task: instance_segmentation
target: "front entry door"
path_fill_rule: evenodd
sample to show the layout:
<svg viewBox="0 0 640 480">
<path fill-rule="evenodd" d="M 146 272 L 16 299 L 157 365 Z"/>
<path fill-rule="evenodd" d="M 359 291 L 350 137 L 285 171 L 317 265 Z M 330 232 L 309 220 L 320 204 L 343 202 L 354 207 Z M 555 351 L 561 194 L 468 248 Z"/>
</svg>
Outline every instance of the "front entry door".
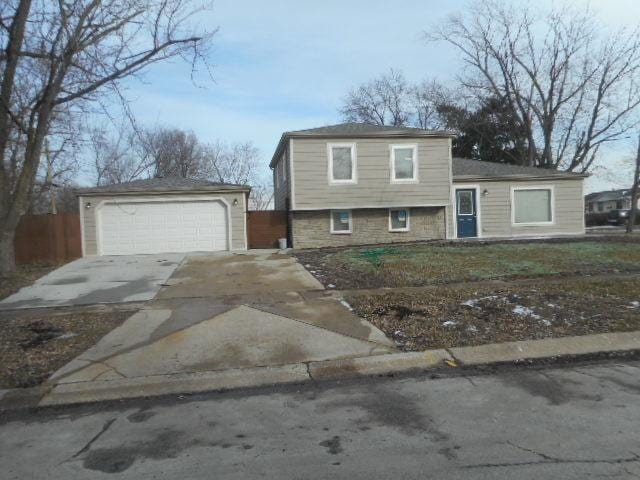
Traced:
<svg viewBox="0 0 640 480">
<path fill-rule="evenodd" d="M 477 217 L 476 194 L 475 189 L 457 189 L 456 194 L 457 233 L 458 238 L 473 237 L 477 237 Z"/>
</svg>

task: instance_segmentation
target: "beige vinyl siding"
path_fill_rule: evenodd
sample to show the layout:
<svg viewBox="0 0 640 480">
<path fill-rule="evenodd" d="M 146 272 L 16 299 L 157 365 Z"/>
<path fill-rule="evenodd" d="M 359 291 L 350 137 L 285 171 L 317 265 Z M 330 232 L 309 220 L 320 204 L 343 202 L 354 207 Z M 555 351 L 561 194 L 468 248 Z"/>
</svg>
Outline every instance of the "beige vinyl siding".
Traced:
<svg viewBox="0 0 640 480">
<path fill-rule="evenodd" d="M 111 196 L 80 196 L 80 210 L 84 252 L 85 256 L 98 255 L 97 240 L 96 209 L 102 202 L 115 200 L 121 202 L 134 199 L 144 199 L 152 201 L 159 199 L 170 201 L 172 197 L 184 198 L 189 196 L 189 193 L 150 195 L 140 195 L 136 194 Z M 205 197 L 222 198 L 228 203 L 231 213 L 231 249 L 236 250 L 243 250 L 247 248 L 245 240 L 245 204 L 243 198 L 246 194 L 242 192 L 225 192 L 219 193 L 215 192 L 209 194 L 193 193 L 194 199 Z M 87 202 L 91 202 L 92 207 L 88 209 L 83 207 Z M 237 200 L 237 205 L 233 205 L 234 200 Z"/>
<path fill-rule="evenodd" d="M 501 181 L 462 181 L 454 183 L 454 188 L 458 185 L 479 185 L 480 192 L 480 219 L 481 237 L 538 236 L 576 234 L 584 234 L 583 178 L 561 180 Z M 554 203 L 553 207 L 554 217 L 554 225 L 512 225 L 511 189 L 519 187 L 538 187 L 542 188 L 552 186 L 554 191 Z M 487 195 L 482 195 L 483 190 L 487 190 Z"/>
<path fill-rule="evenodd" d="M 443 206 L 450 204 L 450 181 L 449 140 L 445 138 L 409 138 L 395 139 L 391 138 L 317 139 L 298 139 L 293 139 L 294 195 L 293 210 L 320 209 L 351 207 L 424 206 L 433 205 Z M 328 162 L 327 146 L 331 143 L 356 143 L 357 184 L 329 185 Z M 391 183 L 390 160 L 390 145 L 418 145 L 418 183 Z"/>
<path fill-rule="evenodd" d="M 286 200 L 289 195 L 290 182 L 289 161 L 288 148 L 285 148 L 273 171 L 274 199 L 274 210 L 286 210 Z M 280 170 L 280 165 L 282 164 L 286 173 L 279 186 L 277 180 L 277 175 L 281 175 L 282 170 Z"/>
</svg>

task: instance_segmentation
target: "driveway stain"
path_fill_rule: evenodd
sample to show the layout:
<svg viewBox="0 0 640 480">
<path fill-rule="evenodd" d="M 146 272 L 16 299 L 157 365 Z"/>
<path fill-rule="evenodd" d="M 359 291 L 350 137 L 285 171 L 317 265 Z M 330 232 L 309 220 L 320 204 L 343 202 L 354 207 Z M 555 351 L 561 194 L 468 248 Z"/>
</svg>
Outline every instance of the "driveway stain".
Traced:
<svg viewBox="0 0 640 480">
<path fill-rule="evenodd" d="M 546 374 L 539 372 L 520 372 L 517 374 L 511 374 L 498 377 L 505 385 L 521 389 L 526 393 L 532 396 L 540 397 L 546 399 L 549 405 L 558 406 L 576 400 L 596 401 L 597 402 L 602 400 L 604 396 L 597 394 L 589 394 L 583 393 L 577 390 L 581 383 L 566 378 L 556 379 Z"/>
<path fill-rule="evenodd" d="M 343 448 L 341 446 L 341 440 L 339 436 L 335 436 L 330 439 L 320 442 L 319 445 L 327 448 L 328 453 L 335 455 L 343 452 Z"/>
<path fill-rule="evenodd" d="M 129 422 L 136 423 L 141 423 L 146 421 L 156 415 L 155 411 L 149 410 L 141 410 L 128 416 L 127 419 Z"/>
<path fill-rule="evenodd" d="M 52 281 L 46 281 L 42 284 L 51 285 L 68 285 L 82 283 L 87 282 L 90 278 L 87 276 L 80 275 L 76 276 L 68 277 Z"/>
<path fill-rule="evenodd" d="M 137 461 L 141 459 L 150 459 L 157 460 L 177 457 L 183 450 L 195 445 L 199 445 L 200 441 L 185 441 L 185 433 L 167 428 L 150 441 L 141 441 L 109 448 L 99 448 L 89 450 L 83 459 L 83 468 L 90 470 L 113 474 L 122 472 L 128 469 Z"/>
</svg>

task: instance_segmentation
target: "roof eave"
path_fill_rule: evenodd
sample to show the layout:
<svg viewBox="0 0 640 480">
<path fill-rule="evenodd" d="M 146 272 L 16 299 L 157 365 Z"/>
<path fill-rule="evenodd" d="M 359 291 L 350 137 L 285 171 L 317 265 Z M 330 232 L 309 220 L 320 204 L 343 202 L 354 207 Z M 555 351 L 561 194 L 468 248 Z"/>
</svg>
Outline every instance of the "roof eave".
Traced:
<svg viewBox="0 0 640 480">
<path fill-rule="evenodd" d="M 76 196 L 110 196 L 129 195 L 133 194 L 140 195 L 167 194 L 186 194 L 220 193 L 239 192 L 251 192 L 251 186 L 230 186 L 228 187 L 215 187 L 207 188 L 205 187 L 191 188 L 152 189 L 148 188 L 143 189 L 111 190 L 83 189 L 79 189 L 75 191 Z"/>
<path fill-rule="evenodd" d="M 515 175 L 453 175 L 453 181 L 489 181 L 512 180 L 541 180 L 545 181 L 556 180 L 574 180 L 587 178 L 590 174 L 573 174 L 569 175 L 565 174 L 544 175 L 513 174 Z"/>
</svg>

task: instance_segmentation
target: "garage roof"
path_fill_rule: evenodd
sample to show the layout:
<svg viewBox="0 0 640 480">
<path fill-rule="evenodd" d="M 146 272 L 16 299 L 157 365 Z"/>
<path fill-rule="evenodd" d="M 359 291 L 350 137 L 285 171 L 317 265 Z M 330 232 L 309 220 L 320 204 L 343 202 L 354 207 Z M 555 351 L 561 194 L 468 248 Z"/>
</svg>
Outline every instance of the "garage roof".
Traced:
<svg viewBox="0 0 640 480">
<path fill-rule="evenodd" d="M 506 178 L 554 179 L 557 178 L 572 178 L 577 179 L 587 177 L 587 174 L 560 171 L 542 168 L 515 165 L 453 157 L 452 161 L 453 177 L 454 181 L 459 180 L 467 180 L 475 178 L 495 179 Z"/>
<path fill-rule="evenodd" d="M 124 183 L 79 189 L 75 192 L 79 195 L 103 195 L 136 193 L 140 194 L 151 193 L 176 193 L 195 192 L 250 191 L 250 186 L 245 185 L 215 182 L 204 179 L 185 178 L 177 176 L 166 176 L 146 179 L 136 180 Z"/>
</svg>

